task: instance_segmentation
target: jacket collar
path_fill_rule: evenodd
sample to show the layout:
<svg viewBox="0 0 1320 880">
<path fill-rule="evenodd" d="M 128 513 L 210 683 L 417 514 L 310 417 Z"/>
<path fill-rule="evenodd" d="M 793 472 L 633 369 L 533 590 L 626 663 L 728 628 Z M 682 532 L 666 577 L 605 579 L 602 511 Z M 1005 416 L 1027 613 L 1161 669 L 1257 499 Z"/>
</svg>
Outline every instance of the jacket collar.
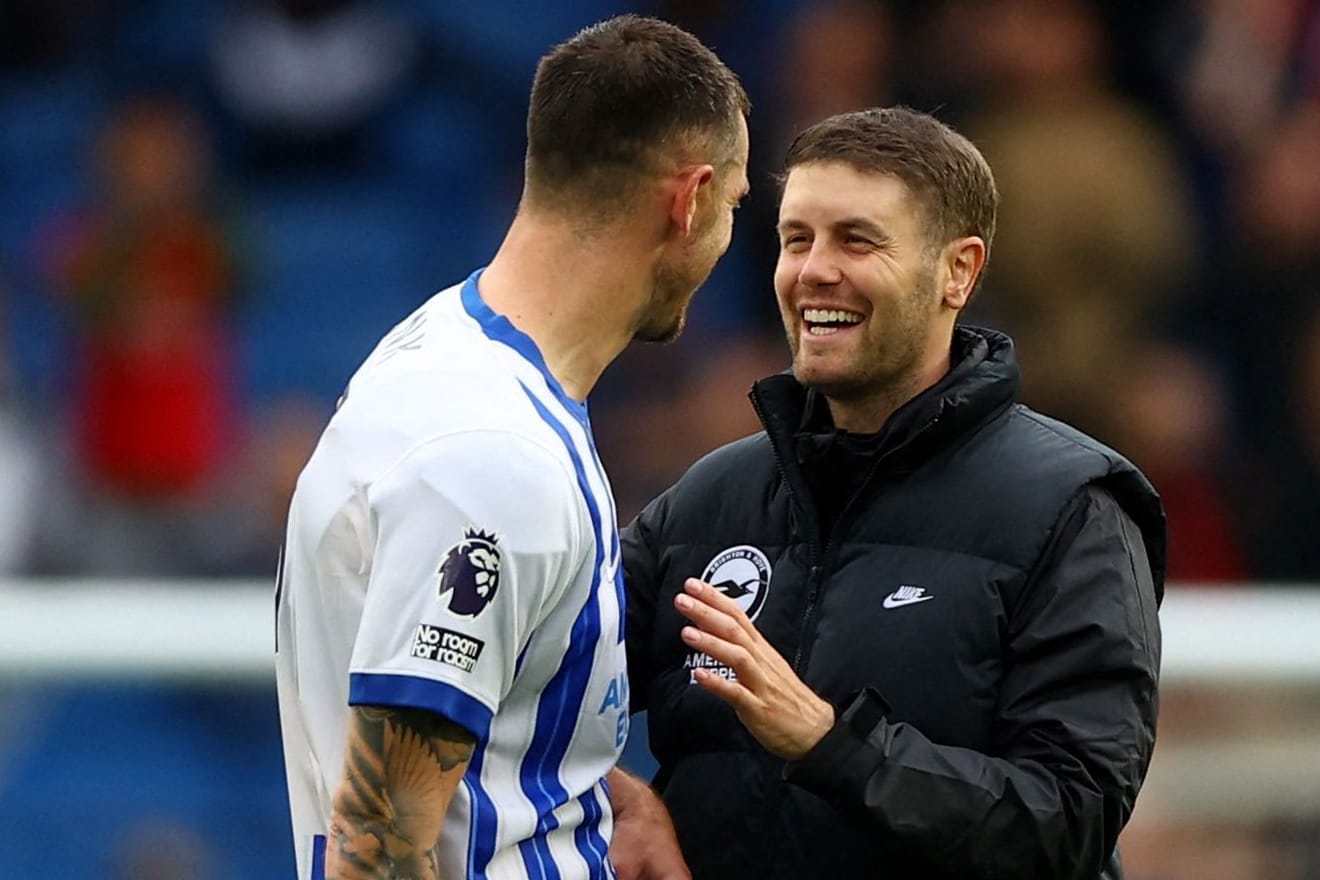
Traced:
<svg viewBox="0 0 1320 880">
<path fill-rule="evenodd" d="M 997 330 L 961 325 L 956 326 L 952 345 L 953 367 L 940 381 L 899 408 L 880 430 L 876 456 L 902 452 L 901 461 L 911 468 L 936 451 L 969 437 L 980 425 L 1014 403 L 1021 383 L 1011 339 Z M 791 467 L 795 459 L 793 437 L 802 427 L 807 413 L 825 403 L 816 392 L 801 385 L 789 372 L 762 379 L 753 386 L 750 396 L 782 463 Z"/>
</svg>

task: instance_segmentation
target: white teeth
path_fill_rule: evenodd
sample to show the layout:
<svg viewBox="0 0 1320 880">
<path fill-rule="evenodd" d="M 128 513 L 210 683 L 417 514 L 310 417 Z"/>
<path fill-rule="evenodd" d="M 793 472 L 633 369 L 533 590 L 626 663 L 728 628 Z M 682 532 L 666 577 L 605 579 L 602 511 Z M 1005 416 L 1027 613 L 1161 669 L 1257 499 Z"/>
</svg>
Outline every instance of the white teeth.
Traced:
<svg viewBox="0 0 1320 880">
<path fill-rule="evenodd" d="M 814 325 L 807 328 L 808 335 L 818 336 L 831 335 L 839 332 L 839 328 L 835 326 L 830 326 Z"/>
<path fill-rule="evenodd" d="M 803 311 L 803 317 L 806 322 L 812 324 L 853 324 L 861 322 L 864 316 L 849 311 L 808 308 Z"/>
</svg>

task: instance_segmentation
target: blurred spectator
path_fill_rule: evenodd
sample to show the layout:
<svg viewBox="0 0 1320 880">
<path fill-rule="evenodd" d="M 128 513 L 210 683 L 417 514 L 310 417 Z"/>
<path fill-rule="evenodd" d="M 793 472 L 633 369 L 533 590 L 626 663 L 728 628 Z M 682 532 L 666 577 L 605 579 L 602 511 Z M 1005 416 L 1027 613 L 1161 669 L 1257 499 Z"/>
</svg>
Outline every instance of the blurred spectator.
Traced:
<svg viewBox="0 0 1320 880">
<path fill-rule="evenodd" d="M 1187 115 L 1205 145 L 1230 158 L 1251 150 L 1260 142 L 1260 132 L 1272 124 L 1289 99 L 1304 87 L 1308 66 L 1313 76 L 1318 65 L 1314 56 L 1320 53 L 1315 34 L 1320 30 L 1320 11 L 1309 0 L 1209 0 L 1186 7 L 1193 15 L 1197 38 L 1180 86 Z"/>
<path fill-rule="evenodd" d="M 50 259 L 74 334 L 72 408 L 73 452 L 87 495 L 85 513 L 114 531 L 115 540 L 104 544 L 90 534 L 79 534 L 72 551 L 102 549 L 115 558 L 87 559 L 87 565 L 175 568 L 152 555 L 186 555 L 176 535 L 142 534 L 137 542 L 123 532 L 150 532 L 156 518 L 169 534 L 180 505 L 195 506 L 223 475 L 239 428 L 231 318 L 238 292 L 238 245 L 211 181 L 207 138 L 190 111 L 165 99 L 142 97 L 117 107 L 95 145 L 94 170 L 99 190 L 96 202 L 61 223 L 50 246 Z M 147 553 L 144 540 L 157 544 L 155 553 Z"/>
<path fill-rule="evenodd" d="M 1034 407 L 1093 431 L 1114 396 L 1111 367 L 1137 348 L 1186 285 L 1186 270 L 1192 261 L 1192 229 L 1174 151 L 1161 129 L 1115 89 L 1109 72 L 1109 45 L 1095 8 L 1082 0 L 994 0 L 981 6 L 979 73 L 987 89 L 988 103 L 968 128 L 993 167 L 1003 197 L 983 308 L 1016 339 L 1026 381 L 1023 398 Z"/>
<path fill-rule="evenodd" d="M 1261 576 L 1268 580 L 1314 581 L 1320 574 L 1320 544 L 1317 540 L 1317 527 L 1320 522 L 1320 296 L 1293 349 L 1294 358 L 1290 386 L 1296 405 L 1294 410 L 1295 428 L 1289 435 L 1293 443 L 1280 449 L 1273 460 L 1275 470 L 1270 493 L 1253 540 L 1252 547 Z"/>
<path fill-rule="evenodd" d="M 1159 56 L 1167 102 L 1166 126 L 1181 139 L 1185 165 L 1201 207 L 1197 219 L 1209 253 L 1236 246 L 1231 187 L 1239 170 L 1268 140 L 1271 132 L 1299 101 L 1320 96 L 1320 5 L 1308 0 L 1207 0 L 1198 3 L 1176 2 L 1159 27 L 1162 34 Z"/>
<path fill-rule="evenodd" d="M 1249 577 L 1242 537 L 1224 464 L 1230 457 L 1225 388 L 1211 366 L 1188 350 L 1165 344 L 1152 344 L 1116 365 L 1115 408 L 1106 414 L 1108 435 L 1149 477 L 1163 499 L 1168 520 L 1169 538 L 1168 576 L 1171 581 L 1198 584 L 1243 582 Z"/>
<path fill-rule="evenodd" d="M 796 133 L 825 117 L 838 113 L 887 103 L 892 90 L 892 75 L 894 28 L 887 5 L 866 0 L 825 0 L 803 6 L 790 33 L 790 42 L 780 69 L 783 112 L 789 132 L 775 155 L 780 158 Z"/>
<path fill-rule="evenodd" d="M 363 168 L 367 127 L 405 83 L 418 54 L 417 38 L 390 6 L 361 0 L 246 0 L 228 5 L 227 13 L 212 33 L 211 74 L 220 105 L 240 129 L 244 156 L 258 167 L 310 167 Z"/>
<path fill-rule="evenodd" d="M 1215 266 L 1210 289 L 1210 307 L 1202 318 L 1211 324 L 1240 377 L 1244 421 L 1256 446 L 1264 448 L 1291 429 L 1286 377 L 1291 375 L 1290 362 L 1305 321 L 1299 321 L 1320 298 L 1320 181 L 1320 102 L 1299 107 L 1266 129 L 1248 161 L 1236 171 L 1231 190 L 1232 236 Z"/>
<path fill-rule="evenodd" d="M 320 402 L 309 397 L 289 396 L 262 406 L 250 416 L 250 429 L 240 459 L 243 463 L 227 501 L 228 523 L 224 526 L 228 536 L 227 556 L 214 560 L 230 574 L 272 578 L 276 570 L 290 503 L 296 482 L 331 414 Z"/>
<path fill-rule="evenodd" d="M 1231 180 L 1232 234 L 1212 269 L 1207 289 L 1207 303 L 1196 319 L 1233 371 L 1242 431 L 1260 474 L 1250 506 L 1253 567 L 1262 578 L 1320 578 L 1320 561 L 1313 538 L 1317 508 L 1307 502 L 1307 492 L 1315 492 L 1310 394 L 1306 385 L 1317 381 L 1308 353 L 1314 344 L 1313 322 L 1320 307 L 1320 146 L 1320 103 L 1300 104 L 1267 127 Z"/>
</svg>

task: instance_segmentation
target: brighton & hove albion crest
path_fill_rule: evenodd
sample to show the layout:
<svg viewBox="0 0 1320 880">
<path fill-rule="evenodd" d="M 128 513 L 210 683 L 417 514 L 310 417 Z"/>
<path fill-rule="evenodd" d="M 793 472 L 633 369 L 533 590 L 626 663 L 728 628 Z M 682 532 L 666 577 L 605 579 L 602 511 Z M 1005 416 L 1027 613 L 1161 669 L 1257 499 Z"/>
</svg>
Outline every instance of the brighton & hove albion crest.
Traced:
<svg viewBox="0 0 1320 880">
<path fill-rule="evenodd" d="M 438 595 L 441 600 L 449 593 L 449 610 L 459 616 L 474 617 L 481 613 L 493 600 L 499 585 L 501 561 L 496 535 L 471 526 L 465 529 L 463 539 L 448 550 L 439 570 L 440 579 Z"/>
<path fill-rule="evenodd" d="M 758 548 L 748 545 L 739 545 L 725 550 L 715 556 L 706 567 L 700 578 L 736 602 L 750 619 L 755 619 L 767 596 L 771 573 L 771 567 L 767 556 Z"/>
</svg>

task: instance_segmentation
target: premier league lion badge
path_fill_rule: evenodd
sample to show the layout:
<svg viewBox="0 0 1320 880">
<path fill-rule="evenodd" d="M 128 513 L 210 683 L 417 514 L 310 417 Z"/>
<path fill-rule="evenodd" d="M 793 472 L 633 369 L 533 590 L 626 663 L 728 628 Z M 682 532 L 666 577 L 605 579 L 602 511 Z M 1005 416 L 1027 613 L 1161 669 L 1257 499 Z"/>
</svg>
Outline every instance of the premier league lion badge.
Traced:
<svg viewBox="0 0 1320 880">
<path fill-rule="evenodd" d="M 463 617 L 477 617 L 493 600 L 499 585 L 501 561 L 496 535 L 471 526 L 464 531 L 464 538 L 448 550 L 439 570 L 440 579 L 438 597 L 442 599 L 448 592 L 450 612 Z"/>
</svg>

